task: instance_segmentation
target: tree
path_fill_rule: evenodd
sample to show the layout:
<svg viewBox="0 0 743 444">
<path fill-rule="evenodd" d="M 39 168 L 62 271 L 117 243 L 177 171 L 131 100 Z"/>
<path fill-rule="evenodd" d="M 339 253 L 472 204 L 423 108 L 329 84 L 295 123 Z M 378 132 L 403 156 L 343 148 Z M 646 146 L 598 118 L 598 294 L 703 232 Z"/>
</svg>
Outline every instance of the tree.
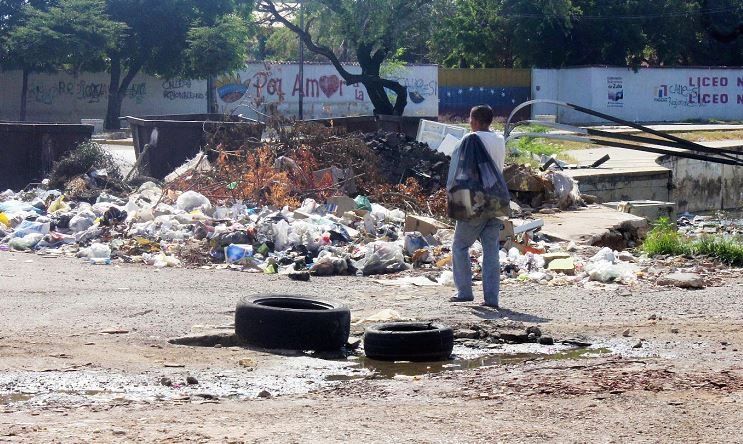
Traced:
<svg viewBox="0 0 743 444">
<path fill-rule="evenodd" d="M 115 19 L 128 25 L 128 30 L 119 44 L 108 52 L 110 75 L 106 128 L 118 128 L 122 103 L 130 86 L 136 75 L 142 71 L 155 75 L 166 77 L 173 77 L 184 74 L 189 69 L 186 63 L 185 53 L 189 44 L 189 31 L 194 27 L 211 27 L 216 25 L 220 18 L 233 12 L 244 16 L 250 11 L 252 4 L 249 0 L 212 0 L 208 1 L 188 0 L 107 0 L 109 14 Z M 196 33 L 200 36 L 206 37 L 206 33 Z"/>
<path fill-rule="evenodd" d="M 554 67 L 597 64 L 625 66 L 656 65 L 743 65 L 743 39 L 737 37 L 743 27 L 743 4 L 738 0 L 659 0 L 650 2 L 639 0 L 454 0 L 452 12 L 441 19 L 429 45 L 433 59 L 447 66 L 474 67 L 489 66 Z"/>
<path fill-rule="evenodd" d="M 111 21 L 105 14 L 103 0 L 61 0 L 57 6 L 53 6 L 45 11 L 26 5 L 22 11 L 25 18 L 21 25 L 17 26 L 8 34 L 6 42 L 8 63 L 19 67 L 23 72 L 22 77 L 20 121 L 25 121 L 29 74 L 35 72 L 49 72 L 61 69 L 69 69 L 76 73 L 86 67 L 92 66 L 91 61 L 99 60 L 106 49 L 112 45 L 123 29 L 123 25 Z"/>
<path fill-rule="evenodd" d="M 457 0 L 450 3 L 450 7 L 435 21 L 439 24 L 434 31 L 429 43 L 430 52 L 432 59 L 447 67 L 472 68 L 507 67 L 513 67 L 515 62 L 512 41 L 508 26 L 507 19 L 502 16 L 503 0 Z"/>
<path fill-rule="evenodd" d="M 185 57 L 187 64 L 184 70 L 184 74 L 191 78 L 207 79 L 207 100 L 209 112 L 216 112 L 216 99 L 212 80 L 214 76 L 227 72 L 232 72 L 244 66 L 247 58 L 249 31 L 245 21 L 239 15 L 229 14 L 218 19 L 214 26 L 208 26 L 194 27 L 189 30 L 187 39 L 188 46 L 185 52 Z"/>
<path fill-rule="evenodd" d="M 295 33 L 311 52 L 318 54 L 330 61 L 347 84 L 363 84 L 374 107 L 374 114 L 391 115 L 402 115 L 407 104 L 407 88 L 396 81 L 384 78 L 381 74 L 382 65 L 390 57 L 395 55 L 405 31 L 411 23 L 419 18 L 418 13 L 430 2 L 423 0 L 317 0 L 311 3 L 318 13 L 312 15 L 303 29 L 291 19 L 296 16 L 297 10 L 272 0 L 259 0 L 256 4 L 256 10 Z M 323 44 L 321 37 L 313 36 L 311 31 L 314 21 L 325 20 L 322 34 L 344 36 L 340 52 L 347 51 L 353 53 L 361 68 L 361 74 L 353 74 L 344 67 L 340 58 L 328 44 Z M 395 101 L 394 106 L 386 90 L 394 92 Z"/>
</svg>

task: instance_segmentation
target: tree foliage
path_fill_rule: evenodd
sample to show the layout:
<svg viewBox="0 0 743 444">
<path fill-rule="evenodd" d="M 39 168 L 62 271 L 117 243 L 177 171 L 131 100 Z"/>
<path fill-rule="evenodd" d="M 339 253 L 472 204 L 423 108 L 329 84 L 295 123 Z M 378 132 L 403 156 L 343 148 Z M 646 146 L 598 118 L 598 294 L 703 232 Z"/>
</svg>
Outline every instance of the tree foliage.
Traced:
<svg viewBox="0 0 743 444">
<path fill-rule="evenodd" d="M 187 40 L 187 48 L 185 52 L 186 63 L 183 74 L 189 77 L 202 79 L 211 76 L 234 71 L 244 66 L 247 58 L 247 52 L 249 33 L 247 24 L 239 15 L 229 14 L 218 19 L 214 26 L 207 26 L 193 27 L 188 31 Z"/>
<path fill-rule="evenodd" d="M 446 66 L 459 67 L 554 67 L 597 64 L 637 66 L 644 65 L 743 65 L 743 2 L 734 0 L 554 0 L 454 0 L 451 14 L 440 21 L 440 25 L 433 33 L 429 42 L 432 58 Z"/>
<path fill-rule="evenodd" d="M 422 0 L 317 0 L 308 5 L 308 20 L 306 26 L 300 28 L 296 21 L 296 9 L 272 0 L 259 0 L 255 8 L 270 20 L 290 30 L 300 38 L 310 51 L 323 57 L 331 62 L 347 84 L 364 84 L 376 114 L 401 115 L 407 103 L 407 89 L 398 82 L 384 78 L 381 74 L 382 64 L 389 58 L 397 54 L 403 37 L 415 21 L 426 15 L 422 13 L 430 2 Z M 358 74 L 349 72 L 342 64 L 343 60 L 350 59 L 349 54 L 359 63 L 362 72 Z M 332 45 L 333 37 L 341 41 L 340 45 Z M 313 25 L 319 26 L 319 32 L 313 32 Z M 393 105 L 388 90 L 394 98 Z"/>
<path fill-rule="evenodd" d="M 113 18 L 128 25 L 128 29 L 119 45 L 109 51 L 111 79 L 110 83 L 106 127 L 117 128 L 122 102 L 133 79 L 141 71 L 166 77 L 173 77 L 190 73 L 208 74 L 204 60 L 214 61 L 213 52 L 218 41 L 229 45 L 219 49 L 222 56 L 228 56 L 221 66 L 233 66 L 235 59 L 245 53 L 237 42 L 236 29 L 240 27 L 236 16 L 247 16 L 253 3 L 246 0 L 212 0 L 208 1 L 188 0 L 106 0 L 109 12 Z M 209 48 L 203 59 L 197 49 Z M 227 32 L 225 36 L 216 35 L 215 29 Z M 194 48 L 189 53 L 189 44 Z M 233 18 L 227 16 L 235 13 Z"/>
<path fill-rule="evenodd" d="M 112 21 L 106 16 L 104 0 L 61 0 L 53 5 L 46 4 L 46 9 L 37 9 L 27 3 L 13 13 L 19 14 L 12 26 L 8 25 L 6 34 L 3 40 L 4 47 L 2 63 L 4 68 L 19 68 L 23 71 L 20 121 L 26 119 L 26 95 L 29 75 L 34 72 L 52 71 L 66 69 L 77 72 L 83 69 L 102 69 L 101 61 L 105 51 L 113 46 L 124 29 L 122 24 Z M 10 18 L 6 17 L 6 24 L 10 23 Z"/>
</svg>

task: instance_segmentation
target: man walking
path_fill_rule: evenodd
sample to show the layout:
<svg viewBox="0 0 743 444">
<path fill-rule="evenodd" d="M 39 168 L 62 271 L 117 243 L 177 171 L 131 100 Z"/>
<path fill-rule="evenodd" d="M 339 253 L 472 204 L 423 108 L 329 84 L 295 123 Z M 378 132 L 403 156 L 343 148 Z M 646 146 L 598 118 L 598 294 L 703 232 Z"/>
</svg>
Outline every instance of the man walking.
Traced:
<svg viewBox="0 0 743 444">
<path fill-rule="evenodd" d="M 462 302 L 473 301 L 471 263 L 469 250 L 476 240 L 480 240 L 483 250 L 482 276 L 483 280 L 484 300 L 482 305 L 497 308 L 499 304 L 500 269 L 499 258 L 499 236 L 502 224 L 497 218 L 487 216 L 465 220 L 457 220 L 452 247 L 454 279 L 458 294 L 450 299 L 451 302 Z M 471 131 L 478 136 L 495 167 L 502 173 L 505 160 L 505 142 L 502 135 L 489 131 L 494 117 L 491 107 L 484 105 L 472 107 L 469 120 Z M 450 189 L 454 180 L 454 168 L 450 168 L 447 188 Z M 456 158 L 458 149 L 451 158 Z"/>
</svg>

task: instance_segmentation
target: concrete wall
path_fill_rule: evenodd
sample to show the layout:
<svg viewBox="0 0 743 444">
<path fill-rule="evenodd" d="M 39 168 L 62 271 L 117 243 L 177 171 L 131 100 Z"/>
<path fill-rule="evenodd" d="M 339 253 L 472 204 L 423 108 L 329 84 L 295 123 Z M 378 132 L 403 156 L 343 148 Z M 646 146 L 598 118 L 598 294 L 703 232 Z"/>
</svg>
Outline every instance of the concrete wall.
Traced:
<svg viewBox="0 0 743 444">
<path fill-rule="evenodd" d="M 471 108 L 476 105 L 487 104 L 493 108 L 497 116 L 507 117 L 515 106 L 529 99 L 531 93 L 530 89 L 531 81 L 531 69 L 445 69 L 441 68 L 439 72 L 439 94 L 440 98 L 439 111 L 440 115 L 450 118 L 466 119 Z"/>
<path fill-rule="evenodd" d="M 83 73 L 78 76 L 63 73 L 53 74 L 32 74 L 29 81 L 28 102 L 28 121 L 77 123 L 84 118 L 104 118 L 107 104 L 109 77 L 107 73 Z M 297 114 L 300 87 L 297 76 L 299 69 L 297 64 L 252 63 L 235 75 L 220 77 L 217 82 L 218 102 L 222 111 L 231 111 L 240 105 L 238 112 L 250 117 L 258 117 L 247 105 L 262 112 L 275 108 L 288 117 Z M 162 79 L 146 75 L 138 75 L 132 83 L 123 104 L 122 115 L 144 115 L 202 113 L 206 112 L 206 82 L 186 79 Z M 364 87 L 360 85 L 345 85 L 332 65 L 305 65 L 305 118 L 319 118 L 371 114 L 372 108 Z M 406 116 L 438 116 L 438 67 L 434 65 L 421 65 L 403 68 L 389 76 L 408 86 L 410 94 Z M 0 120 L 17 120 L 19 116 L 21 88 L 21 73 L 17 71 L 0 72 Z M 360 67 L 348 66 L 349 71 L 359 71 Z"/>
<path fill-rule="evenodd" d="M 596 196 L 602 202 L 612 202 L 638 200 L 669 201 L 672 194 L 670 190 L 672 178 L 671 173 L 666 171 L 650 172 L 603 174 L 594 174 L 577 172 L 570 174 L 579 184 L 580 193 Z"/>
<path fill-rule="evenodd" d="M 104 118 L 108 99 L 109 76 L 105 73 L 83 73 L 76 77 L 65 73 L 56 74 L 30 74 L 27 98 L 28 120 L 42 122 L 79 123 L 81 118 Z M 165 80 L 139 74 L 132 83 L 122 106 L 122 115 L 172 114 L 179 113 L 202 113 L 206 111 L 206 81 L 176 80 Z M 0 120 L 18 120 L 20 107 L 21 73 L 17 71 L 0 72 Z"/>
<path fill-rule="evenodd" d="M 532 76 L 532 97 L 536 99 L 550 99 L 572 103 L 627 120 L 641 122 L 681 121 L 704 119 L 743 120 L 743 68 L 643 68 L 636 72 L 628 68 L 588 67 L 553 70 L 534 69 Z M 569 110 L 558 109 L 553 105 L 535 105 L 531 114 L 556 114 L 560 123 L 599 123 L 599 119 Z"/>
<path fill-rule="evenodd" d="M 671 191 L 671 201 L 676 202 L 678 214 L 685 211 L 694 212 L 736 209 L 743 209 L 743 167 L 739 167 L 712 163 L 696 160 L 664 156 L 658 162 L 671 170 L 673 187 Z"/>
</svg>

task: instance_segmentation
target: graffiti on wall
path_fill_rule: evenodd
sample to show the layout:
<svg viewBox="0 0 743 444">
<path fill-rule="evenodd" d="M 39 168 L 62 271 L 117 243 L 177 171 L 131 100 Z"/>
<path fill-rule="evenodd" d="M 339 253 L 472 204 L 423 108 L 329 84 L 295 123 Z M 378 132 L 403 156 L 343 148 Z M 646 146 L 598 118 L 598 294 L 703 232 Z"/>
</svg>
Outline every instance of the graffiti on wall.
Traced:
<svg viewBox="0 0 743 444">
<path fill-rule="evenodd" d="M 725 105 L 734 101 L 738 104 L 743 104 L 743 77 L 713 76 L 691 76 L 684 82 L 671 82 L 658 85 L 654 91 L 654 102 L 663 103 L 672 108 L 693 108 L 720 105 Z M 734 93 L 730 92 L 735 86 L 739 90 Z"/>
<path fill-rule="evenodd" d="M 192 91 L 192 81 L 184 79 L 168 79 L 162 82 L 162 88 L 163 98 L 173 101 L 176 100 L 205 100 L 206 96 L 205 92 Z"/>
<path fill-rule="evenodd" d="M 342 105 L 347 107 L 362 103 L 364 108 L 370 105 L 366 90 L 361 84 L 349 84 L 340 76 L 332 65 L 307 65 L 304 70 L 304 79 L 300 76 L 297 64 L 289 64 L 254 63 L 247 66 L 246 70 L 240 72 L 219 77 L 216 82 L 217 95 L 226 108 L 248 103 L 254 106 L 278 107 L 296 105 L 301 94 L 308 106 L 316 106 L 328 113 L 333 113 L 333 108 Z M 437 68 L 433 65 L 425 75 L 420 75 L 420 71 L 415 67 L 405 70 L 406 75 L 391 77 L 409 88 L 410 106 L 414 107 L 428 101 L 425 105 L 437 111 L 438 101 L 438 83 Z"/>
<path fill-rule="evenodd" d="M 364 92 L 359 85 L 349 85 L 336 74 L 325 74 L 317 76 L 306 76 L 303 81 L 299 74 L 293 76 L 286 76 L 281 70 L 275 71 L 268 64 L 264 69 L 257 71 L 250 77 L 243 81 L 240 74 L 227 75 L 217 79 L 217 87 L 218 95 L 224 103 L 234 103 L 246 97 L 250 97 L 259 101 L 268 101 L 285 102 L 288 97 L 297 98 L 302 93 L 306 99 L 317 99 L 350 98 L 361 101 L 365 100 Z M 291 85 L 289 89 L 287 80 L 291 80 Z"/>
<path fill-rule="evenodd" d="M 27 98 L 36 103 L 51 106 L 61 98 L 68 99 L 72 99 L 83 103 L 90 104 L 99 103 L 107 100 L 108 92 L 108 84 L 97 82 L 89 82 L 85 80 L 67 81 L 33 83 L 29 87 Z M 133 100 L 137 103 L 142 103 L 147 93 L 146 82 L 132 83 L 125 93 L 127 98 Z"/>
<path fill-rule="evenodd" d="M 429 99 L 438 100 L 438 79 L 425 79 L 418 77 L 411 77 L 393 76 L 395 75 L 388 77 L 392 80 L 398 81 L 401 84 L 407 88 L 410 101 L 415 104 L 420 104 Z"/>
</svg>

